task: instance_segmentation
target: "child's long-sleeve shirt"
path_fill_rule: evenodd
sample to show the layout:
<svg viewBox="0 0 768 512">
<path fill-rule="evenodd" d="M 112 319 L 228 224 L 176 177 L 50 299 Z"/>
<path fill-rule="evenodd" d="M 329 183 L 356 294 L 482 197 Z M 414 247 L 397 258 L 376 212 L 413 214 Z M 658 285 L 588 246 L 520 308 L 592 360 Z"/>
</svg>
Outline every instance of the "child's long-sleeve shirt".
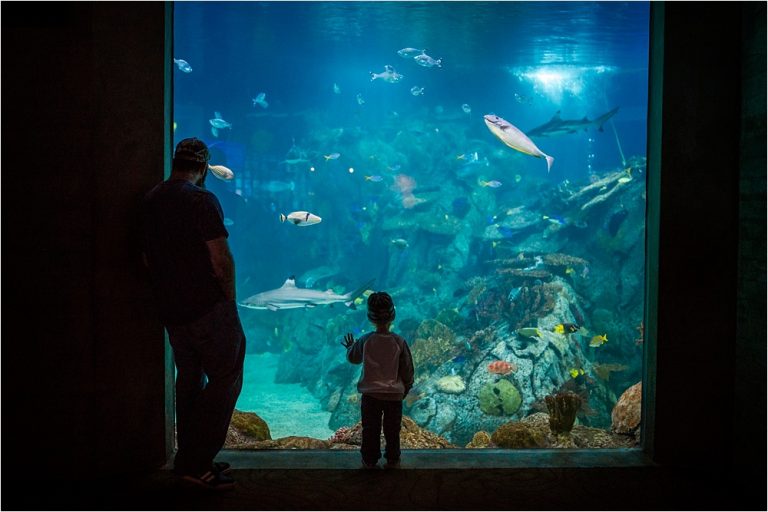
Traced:
<svg viewBox="0 0 768 512">
<path fill-rule="evenodd" d="M 373 332 L 364 335 L 347 349 L 347 360 L 354 364 L 363 363 L 363 371 L 357 387 L 359 392 L 383 400 L 403 400 L 413 385 L 414 375 L 414 370 L 412 358 L 409 348 L 404 338 L 394 333 L 385 333 Z"/>
</svg>

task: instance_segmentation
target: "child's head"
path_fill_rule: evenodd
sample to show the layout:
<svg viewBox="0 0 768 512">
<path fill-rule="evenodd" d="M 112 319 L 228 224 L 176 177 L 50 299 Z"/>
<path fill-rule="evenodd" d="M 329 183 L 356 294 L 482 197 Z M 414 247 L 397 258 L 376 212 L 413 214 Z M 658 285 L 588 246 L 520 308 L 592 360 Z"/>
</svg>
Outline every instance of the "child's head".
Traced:
<svg viewBox="0 0 768 512">
<path fill-rule="evenodd" d="M 391 296 L 385 292 L 373 292 L 368 298 L 367 304 L 368 306 L 368 319 L 378 327 L 388 327 L 394 320 L 396 315 L 394 305 Z"/>
</svg>

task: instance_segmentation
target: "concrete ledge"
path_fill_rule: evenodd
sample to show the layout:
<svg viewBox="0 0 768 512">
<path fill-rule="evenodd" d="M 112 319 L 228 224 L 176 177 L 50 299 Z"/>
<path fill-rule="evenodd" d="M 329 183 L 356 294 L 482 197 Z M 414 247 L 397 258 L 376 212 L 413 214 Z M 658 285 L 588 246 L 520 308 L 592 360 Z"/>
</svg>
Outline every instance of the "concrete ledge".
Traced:
<svg viewBox="0 0 768 512">
<path fill-rule="evenodd" d="M 464 449 L 402 450 L 402 469 L 493 469 L 522 468 L 596 468 L 653 466 L 651 460 L 639 449 L 506 450 L 498 449 L 482 449 L 472 450 Z M 295 469 L 299 470 L 314 469 L 359 469 L 361 462 L 359 450 L 223 450 L 216 459 L 230 462 L 234 469 Z"/>
</svg>

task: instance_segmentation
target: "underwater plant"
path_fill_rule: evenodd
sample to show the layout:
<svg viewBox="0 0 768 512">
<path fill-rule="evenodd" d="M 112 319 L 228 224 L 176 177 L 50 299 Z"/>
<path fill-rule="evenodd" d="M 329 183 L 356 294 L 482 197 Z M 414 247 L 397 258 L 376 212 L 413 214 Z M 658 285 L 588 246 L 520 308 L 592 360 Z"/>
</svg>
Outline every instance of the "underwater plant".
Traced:
<svg viewBox="0 0 768 512">
<path fill-rule="evenodd" d="M 416 339 L 411 347 L 411 351 L 415 368 L 428 372 L 435 369 L 443 363 L 451 359 L 456 356 L 458 352 L 458 348 L 455 343 L 456 336 L 452 330 L 443 324 L 436 320 L 425 320 L 420 325 L 416 333 Z"/>
<path fill-rule="evenodd" d="M 572 428 L 582 401 L 581 397 L 572 392 L 562 392 L 554 395 L 546 395 L 545 400 L 549 414 L 549 421 L 550 429 L 553 434 L 557 434 L 570 432 Z"/>
<path fill-rule="evenodd" d="M 521 286 L 515 300 L 510 300 L 503 312 L 505 318 L 513 329 L 517 329 L 531 325 L 537 325 L 538 318 L 545 316 L 553 311 L 558 294 L 562 291 L 562 285 L 558 283 L 543 283 L 530 286 Z"/>
</svg>

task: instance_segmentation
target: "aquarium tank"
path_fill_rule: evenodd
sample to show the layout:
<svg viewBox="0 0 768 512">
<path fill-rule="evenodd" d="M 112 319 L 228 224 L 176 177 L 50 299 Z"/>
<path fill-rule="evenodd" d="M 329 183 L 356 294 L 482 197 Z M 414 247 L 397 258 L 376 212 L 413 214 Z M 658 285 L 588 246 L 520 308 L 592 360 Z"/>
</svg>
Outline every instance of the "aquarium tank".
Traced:
<svg viewBox="0 0 768 512">
<path fill-rule="evenodd" d="M 174 2 L 173 6 L 172 125 L 174 144 L 187 136 L 203 138 L 212 154 L 206 187 L 220 199 L 235 261 L 239 310 L 247 340 L 244 381 L 228 441 L 228 447 L 353 447 L 359 443 L 360 397 L 356 387 L 362 367 L 348 363 L 341 341 L 347 332 L 357 337 L 373 329 L 366 316 L 366 298 L 373 291 L 387 291 L 394 299 L 397 317 L 391 329 L 406 338 L 416 367 L 415 384 L 403 402 L 403 430 L 415 441 L 402 447 L 592 447 L 635 446 L 639 439 L 643 347 L 649 2 Z"/>
</svg>

